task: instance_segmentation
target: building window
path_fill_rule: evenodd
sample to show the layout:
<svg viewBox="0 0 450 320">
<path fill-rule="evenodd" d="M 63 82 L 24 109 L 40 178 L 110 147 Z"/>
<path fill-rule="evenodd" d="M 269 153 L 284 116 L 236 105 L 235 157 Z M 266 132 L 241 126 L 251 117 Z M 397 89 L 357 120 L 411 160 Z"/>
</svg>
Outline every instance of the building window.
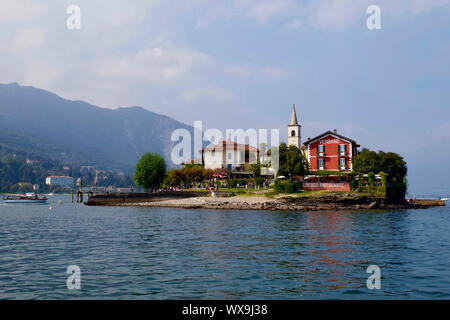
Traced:
<svg viewBox="0 0 450 320">
<path fill-rule="evenodd" d="M 325 159 L 321 158 L 320 158 L 318 159 L 317 160 L 317 169 L 320 170 L 325 170 Z"/>
<path fill-rule="evenodd" d="M 230 153 L 228 153 L 228 159 L 231 160 L 232 158 L 232 154 Z"/>
<path fill-rule="evenodd" d="M 295 137 L 296 135 L 296 134 L 295 130 L 292 130 L 291 133 L 291 137 Z"/>
<path fill-rule="evenodd" d="M 340 158 L 339 161 L 339 169 L 344 170 L 347 168 L 347 159 L 345 158 Z"/>
<path fill-rule="evenodd" d="M 323 145 L 319 145 L 318 144 L 317 149 L 318 156 L 324 156 L 325 152 L 325 146 Z"/>
<path fill-rule="evenodd" d="M 340 144 L 342 145 L 339 145 L 339 150 L 338 148 L 339 155 L 346 155 L 347 147 L 348 146 L 344 144 Z"/>
</svg>

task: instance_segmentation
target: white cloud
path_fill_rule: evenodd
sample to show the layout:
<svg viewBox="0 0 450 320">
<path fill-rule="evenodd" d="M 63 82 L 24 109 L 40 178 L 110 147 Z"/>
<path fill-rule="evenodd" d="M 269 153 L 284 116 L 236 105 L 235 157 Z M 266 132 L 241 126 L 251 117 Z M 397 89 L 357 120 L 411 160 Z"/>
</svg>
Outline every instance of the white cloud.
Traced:
<svg viewBox="0 0 450 320">
<path fill-rule="evenodd" d="M 279 0 L 275 1 L 267 0 L 261 0 L 259 1 L 255 1 L 248 11 L 248 16 L 255 18 L 258 22 L 263 24 L 268 22 L 272 18 L 276 16 L 283 15 L 291 15 L 299 10 L 299 5 L 295 1 L 285 0 Z"/>
<path fill-rule="evenodd" d="M 111 56 L 103 64 L 100 71 L 100 76 L 110 77 L 135 82 L 148 82 L 155 83 L 170 81 L 184 76 L 200 65 L 206 63 L 210 60 L 209 55 L 184 48 L 166 48 L 156 47 L 154 48 L 149 48 L 130 54 L 122 56 Z"/>
<path fill-rule="evenodd" d="M 200 28 L 205 28 L 217 21 L 230 19 L 237 16 L 245 17 L 255 20 L 261 24 L 266 24 L 271 20 L 280 17 L 287 20 L 284 27 L 288 30 L 298 30 L 300 26 L 334 30 L 342 30 L 366 18 L 366 10 L 369 5 L 375 4 L 381 7 L 382 15 L 393 17 L 405 15 L 416 15 L 443 6 L 450 4 L 450 0 L 379 0 L 375 1 L 371 0 L 308 0 L 304 1 L 284 0 L 235 0 L 225 3 L 218 1 L 213 4 L 209 2 L 204 14 L 199 17 L 197 24 Z"/>
<path fill-rule="evenodd" d="M 382 18 L 387 17 L 395 18 L 401 16 L 414 16 L 438 7 L 450 4 L 450 0 L 379 0 L 375 1 L 371 0 L 324 0 L 322 1 L 309 1 L 306 7 L 308 14 L 305 18 L 308 25 L 322 29 L 341 30 L 346 28 L 362 20 L 365 21 L 367 17 L 366 10 L 370 5 L 378 5 L 381 10 Z"/>
<path fill-rule="evenodd" d="M 352 24 L 366 15 L 366 9 L 368 5 L 364 4 L 365 0 L 360 1 L 348 0 L 341 0 L 339 1 L 329 0 L 319 1 L 310 2 L 307 9 L 309 13 L 306 19 L 308 25 L 320 28 L 329 29 L 335 29 L 340 30 Z"/>
<path fill-rule="evenodd" d="M 301 7 L 297 1 L 293 0 L 234 0 L 230 1 L 200 1 L 199 3 L 203 13 L 198 16 L 197 23 L 197 28 L 206 28 L 218 21 L 228 20 L 234 17 L 246 17 L 255 20 L 261 24 L 266 24 L 271 19 L 278 16 L 290 16 L 294 14 L 298 14 L 301 10 Z"/>
<path fill-rule="evenodd" d="M 218 87 L 203 87 L 199 89 L 189 89 L 184 91 L 182 95 L 183 100 L 187 102 L 195 102 L 207 100 L 217 101 L 222 102 L 231 100 L 235 97 L 234 93 L 226 89 Z"/>
<path fill-rule="evenodd" d="M 57 67 L 50 64 L 45 64 L 35 61 L 30 61 L 27 65 L 27 71 L 24 78 L 23 83 L 38 83 L 45 88 L 51 86 L 61 73 L 61 69 Z"/>
<path fill-rule="evenodd" d="M 39 46 L 43 44 L 44 38 L 44 34 L 41 29 L 35 28 L 27 28 L 19 31 L 16 35 L 12 42 L 11 47 L 12 51 L 16 53 L 25 53 L 38 48 Z"/>
<path fill-rule="evenodd" d="M 276 66 L 258 66 L 250 64 L 241 64 L 237 65 L 229 64 L 223 64 L 223 71 L 227 74 L 244 78 L 251 78 L 257 80 L 274 80 L 286 78 L 292 76 L 293 72 L 284 69 Z"/>
<path fill-rule="evenodd" d="M 264 69 L 264 73 L 268 78 L 273 79 L 281 79 L 289 77 L 293 75 L 293 72 L 291 72 L 275 66 L 276 67 L 265 67 Z"/>
<path fill-rule="evenodd" d="M 4 22 L 15 21 L 25 21 L 37 15 L 41 12 L 40 8 L 36 1 L 28 0 L 12 0 L 14 1 L 6 0 L 0 0 L 0 21 L 4 23 Z"/>
<path fill-rule="evenodd" d="M 301 19 L 297 18 L 295 18 L 291 20 L 284 25 L 284 29 L 288 31 L 296 31 L 300 29 L 305 26 L 305 22 Z"/>
<path fill-rule="evenodd" d="M 0 83 L 17 82 L 50 90 L 69 99 L 81 100 L 107 107 L 134 105 L 152 106 L 157 111 L 175 115 L 177 108 L 186 108 L 180 104 L 199 109 L 205 103 L 224 103 L 237 97 L 232 88 L 223 83 L 220 78 L 226 77 L 240 81 L 276 81 L 291 74 L 276 65 L 260 66 L 250 63 L 243 66 L 224 61 L 200 50 L 177 44 L 173 36 L 181 25 L 165 24 L 165 14 L 171 17 L 178 6 L 185 6 L 178 2 L 136 0 L 129 2 L 100 0 L 96 1 L 79 0 L 75 3 L 81 8 L 81 30 L 70 30 L 66 29 L 67 8 L 73 1 L 43 2 L 21 0 L 1 1 L 0 19 Z M 203 0 L 194 0 L 189 5 L 207 5 Z M 248 68 L 248 75 L 244 76 L 242 70 Z M 245 0 L 240 5 L 247 5 Z"/>
<path fill-rule="evenodd" d="M 76 0 L 81 9 L 81 30 L 70 30 L 66 29 L 66 7 L 74 2 L 67 0 L 57 2 L 22 0 L 0 0 L 0 83 L 16 82 L 44 88 L 71 99 L 82 99 L 94 104 L 110 107 L 133 105 L 151 106 L 154 110 L 175 116 L 178 110 L 187 106 L 195 110 L 201 110 L 205 104 L 217 103 L 217 108 L 225 107 L 238 109 L 237 104 L 229 105 L 229 101 L 245 101 L 246 97 L 237 97 L 238 90 L 263 82 L 271 84 L 294 75 L 296 71 L 285 66 L 278 66 L 267 58 L 263 63 L 250 61 L 231 62 L 208 53 L 201 44 L 190 48 L 189 36 L 179 36 L 186 26 L 204 28 L 220 22 L 228 22 L 233 18 L 247 19 L 262 27 L 280 17 L 289 30 L 297 30 L 306 27 L 333 28 L 337 25 L 348 26 L 365 16 L 365 8 L 373 1 L 363 0 L 322 1 L 266 0 L 236 0 L 226 1 L 194 0 L 187 2 L 154 0 L 135 0 L 127 2 L 115 0 Z M 378 0 L 383 11 L 393 15 L 416 14 L 450 3 L 450 0 L 423 1 L 419 0 L 399 1 Z"/>
</svg>

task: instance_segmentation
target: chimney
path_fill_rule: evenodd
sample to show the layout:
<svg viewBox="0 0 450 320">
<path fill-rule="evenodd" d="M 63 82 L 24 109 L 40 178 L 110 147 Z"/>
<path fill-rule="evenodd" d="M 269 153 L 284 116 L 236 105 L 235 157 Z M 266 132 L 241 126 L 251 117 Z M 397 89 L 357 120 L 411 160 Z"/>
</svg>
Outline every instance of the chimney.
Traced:
<svg viewBox="0 0 450 320">
<path fill-rule="evenodd" d="M 306 139 L 309 141 L 312 139 L 309 137 Z"/>
<path fill-rule="evenodd" d="M 333 131 L 336 135 L 337 133 L 337 129 L 334 129 Z"/>
</svg>

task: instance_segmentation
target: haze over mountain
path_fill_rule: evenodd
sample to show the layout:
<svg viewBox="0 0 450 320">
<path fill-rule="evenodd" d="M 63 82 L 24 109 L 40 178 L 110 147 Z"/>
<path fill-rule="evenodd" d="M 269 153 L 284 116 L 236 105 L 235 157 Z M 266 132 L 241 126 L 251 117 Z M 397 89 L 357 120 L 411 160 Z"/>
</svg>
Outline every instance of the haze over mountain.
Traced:
<svg viewBox="0 0 450 320">
<path fill-rule="evenodd" d="M 111 110 L 95 106 L 82 101 L 73 101 L 62 98 L 48 91 L 28 86 L 21 86 L 16 83 L 0 84 L 0 145 L 4 148 L 11 150 L 24 150 L 28 153 L 60 160 L 66 160 L 112 168 L 122 169 L 131 172 L 140 156 L 148 151 L 161 153 L 168 161 L 168 166 L 174 165 L 170 162 L 170 153 L 174 144 L 170 139 L 172 131 L 178 128 L 183 128 L 192 132 L 193 128 L 169 117 L 151 112 L 140 107 L 130 107 Z"/>
</svg>

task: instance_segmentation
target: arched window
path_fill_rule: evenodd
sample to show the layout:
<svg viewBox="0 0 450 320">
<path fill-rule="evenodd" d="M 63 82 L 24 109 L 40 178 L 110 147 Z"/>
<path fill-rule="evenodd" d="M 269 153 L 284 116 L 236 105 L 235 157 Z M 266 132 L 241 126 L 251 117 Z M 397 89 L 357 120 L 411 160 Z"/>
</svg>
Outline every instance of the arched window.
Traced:
<svg viewBox="0 0 450 320">
<path fill-rule="evenodd" d="M 292 130 L 291 132 L 291 136 L 294 137 L 296 136 L 296 134 L 295 130 Z"/>
</svg>

